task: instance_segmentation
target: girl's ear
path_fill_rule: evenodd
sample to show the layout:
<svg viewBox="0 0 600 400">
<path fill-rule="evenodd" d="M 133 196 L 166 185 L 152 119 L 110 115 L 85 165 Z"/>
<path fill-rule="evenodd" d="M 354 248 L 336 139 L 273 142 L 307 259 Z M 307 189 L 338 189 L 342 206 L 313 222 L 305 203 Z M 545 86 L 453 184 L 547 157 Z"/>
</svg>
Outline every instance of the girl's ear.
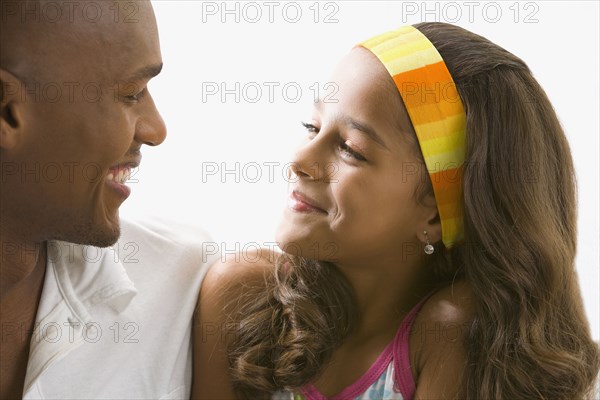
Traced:
<svg viewBox="0 0 600 400">
<path fill-rule="evenodd" d="M 438 211 L 437 206 L 431 210 L 427 216 L 426 214 L 426 219 L 419 232 L 417 232 L 417 236 L 421 242 L 425 244 L 428 240 L 430 244 L 434 244 L 442 240 L 442 231 L 441 222 Z M 427 235 L 424 233 L 427 232 Z"/>
<path fill-rule="evenodd" d="M 14 149 L 23 135 L 24 122 L 24 108 L 26 105 L 23 99 L 22 94 L 23 83 L 17 77 L 5 70 L 0 69 L 0 149 L 7 150 Z"/>
</svg>

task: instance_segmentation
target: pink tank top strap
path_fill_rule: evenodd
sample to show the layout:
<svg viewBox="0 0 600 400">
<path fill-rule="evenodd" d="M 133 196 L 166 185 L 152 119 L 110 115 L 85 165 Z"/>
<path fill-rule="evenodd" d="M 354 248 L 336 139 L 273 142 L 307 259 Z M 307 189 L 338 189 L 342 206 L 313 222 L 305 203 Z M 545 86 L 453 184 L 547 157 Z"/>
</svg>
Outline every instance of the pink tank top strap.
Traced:
<svg viewBox="0 0 600 400">
<path fill-rule="evenodd" d="M 336 395 L 329 398 L 320 393 L 311 383 L 302 388 L 300 391 L 306 400 L 344 400 L 353 399 L 365 393 L 371 385 L 373 385 L 381 375 L 393 361 L 394 365 L 394 371 L 395 390 L 401 393 L 404 400 L 411 400 L 414 395 L 415 389 L 415 383 L 411 372 L 408 341 L 411 328 L 418 312 L 426 301 L 437 289 L 432 291 L 416 304 L 404 318 L 392 342 L 388 345 L 362 377 Z"/>
<path fill-rule="evenodd" d="M 415 305 L 411 311 L 406 316 L 402 322 L 393 343 L 393 356 L 395 379 L 395 390 L 400 392 L 405 400 L 412 400 L 416 389 L 414 376 L 413 376 L 410 363 L 409 342 L 410 333 L 415 319 L 418 313 L 424 304 L 438 289 L 434 289 Z"/>
</svg>

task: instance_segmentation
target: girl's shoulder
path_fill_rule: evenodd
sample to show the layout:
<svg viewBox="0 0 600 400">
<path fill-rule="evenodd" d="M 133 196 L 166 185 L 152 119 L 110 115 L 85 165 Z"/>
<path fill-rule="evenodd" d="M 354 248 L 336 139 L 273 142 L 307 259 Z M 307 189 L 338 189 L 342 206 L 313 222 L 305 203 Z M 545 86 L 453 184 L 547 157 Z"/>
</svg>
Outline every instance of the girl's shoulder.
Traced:
<svg viewBox="0 0 600 400">
<path fill-rule="evenodd" d="M 219 294 L 219 298 L 226 301 L 237 297 L 238 294 L 245 292 L 250 288 L 255 288 L 260 289 L 265 283 L 267 278 L 273 274 L 276 259 L 280 254 L 270 249 L 261 248 L 233 254 L 228 254 L 210 266 L 202 284 L 200 292 L 201 298 L 211 297 L 212 293 Z"/>
<path fill-rule="evenodd" d="M 467 340 L 471 326 L 475 318 L 475 298 L 472 290 L 468 282 L 461 280 L 453 283 L 438 290 L 427 299 L 416 316 L 411 331 L 409 341 L 411 368 L 417 388 L 416 398 L 436 397 L 439 393 L 436 388 L 444 387 L 458 396 L 464 389 L 465 375 L 463 375 L 467 360 Z"/>
<path fill-rule="evenodd" d="M 254 294 L 258 299 L 268 285 L 268 280 L 274 276 L 275 259 L 280 254 L 268 249 L 258 249 L 251 251 L 232 254 L 222 257 L 210 266 L 201 285 L 194 316 L 196 321 L 201 323 L 214 324 L 221 327 L 237 318 L 241 302 L 249 301 Z"/>
<path fill-rule="evenodd" d="M 474 295 L 470 285 L 466 280 L 458 280 L 437 290 L 426 300 L 416 318 L 414 322 L 428 323 L 433 323 L 442 326 L 455 326 L 459 324 L 472 322 L 474 315 Z"/>
<path fill-rule="evenodd" d="M 273 276 L 274 264 L 277 254 L 265 249 L 255 251 L 230 254 L 211 265 L 202 283 L 194 317 L 193 330 L 194 352 L 194 380 L 192 398 L 204 399 L 223 398 L 236 398 L 230 376 L 228 347 L 236 332 L 235 328 L 240 305 L 260 298 L 259 294 L 267 287 L 267 279 Z"/>
</svg>

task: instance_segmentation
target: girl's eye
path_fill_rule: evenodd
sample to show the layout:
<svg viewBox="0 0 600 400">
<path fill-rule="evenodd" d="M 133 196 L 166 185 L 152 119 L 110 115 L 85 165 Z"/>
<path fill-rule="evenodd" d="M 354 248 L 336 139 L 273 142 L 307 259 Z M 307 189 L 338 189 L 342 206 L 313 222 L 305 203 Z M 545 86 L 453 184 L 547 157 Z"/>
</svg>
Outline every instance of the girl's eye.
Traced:
<svg viewBox="0 0 600 400">
<path fill-rule="evenodd" d="M 359 161 L 366 161 L 366 158 L 356 151 L 351 148 L 346 141 L 342 141 L 340 144 L 340 148 L 342 152 L 354 158 Z"/>
<path fill-rule="evenodd" d="M 314 133 L 314 134 L 318 133 L 318 128 L 312 124 L 303 122 L 301 122 L 301 123 L 306 130 L 310 133 Z"/>
<path fill-rule="evenodd" d="M 342 153 L 355 159 L 359 161 L 367 161 L 365 157 L 361 154 L 352 148 L 348 143 L 349 141 L 342 140 L 339 145 L 339 147 Z M 312 136 L 317 135 L 319 130 L 315 125 L 308 123 L 302 122 L 302 124 L 307 131 Z"/>
</svg>

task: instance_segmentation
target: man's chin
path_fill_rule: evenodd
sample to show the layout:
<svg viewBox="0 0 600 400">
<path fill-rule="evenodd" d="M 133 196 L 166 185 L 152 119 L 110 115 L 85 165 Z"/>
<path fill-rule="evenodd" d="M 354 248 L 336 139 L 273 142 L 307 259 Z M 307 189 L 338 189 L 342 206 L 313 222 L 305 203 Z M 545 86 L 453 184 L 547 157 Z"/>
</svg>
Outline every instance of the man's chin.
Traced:
<svg viewBox="0 0 600 400">
<path fill-rule="evenodd" d="M 56 239 L 76 244 L 92 246 L 102 248 L 114 245 L 119 239 L 121 232 L 118 215 L 114 220 L 108 221 L 104 221 L 100 223 L 95 221 L 86 221 L 78 224 L 74 224 L 68 234 L 62 235 L 58 234 Z"/>
<path fill-rule="evenodd" d="M 109 234 L 102 236 L 98 236 L 88 241 L 90 242 L 85 244 L 96 247 L 102 248 L 109 247 L 115 244 L 118 240 L 120 236 L 120 229 L 114 234 Z"/>
<path fill-rule="evenodd" d="M 119 217 L 117 216 L 115 219 L 102 225 L 98 225 L 89 237 L 89 241 L 88 245 L 99 247 L 108 247 L 113 245 L 117 242 L 119 238 L 121 233 Z"/>
</svg>

